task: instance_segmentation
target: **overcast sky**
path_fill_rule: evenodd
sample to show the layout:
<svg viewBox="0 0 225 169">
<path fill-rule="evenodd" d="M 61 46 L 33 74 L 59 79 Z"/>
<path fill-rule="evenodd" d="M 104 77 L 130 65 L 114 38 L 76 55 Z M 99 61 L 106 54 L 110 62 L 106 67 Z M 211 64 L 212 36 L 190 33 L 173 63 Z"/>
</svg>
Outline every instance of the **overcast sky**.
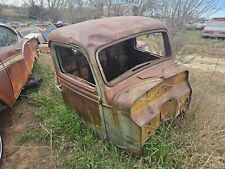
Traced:
<svg viewBox="0 0 225 169">
<path fill-rule="evenodd" d="M 23 2 L 23 0 L 3 0 L 6 4 L 11 5 L 21 6 Z M 0 0 L 0 1 L 1 1 L 2 0 Z"/>
<path fill-rule="evenodd" d="M 210 16 L 206 16 L 211 18 L 214 17 L 225 17 L 225 0 L 214 0 L 216 1 L 218 6 L 220 9 L 219 11 L 214 14 Z M 23 0 L 3 0 L 7 3 L 5 4 L 12 5 L 21 6 L 23 4 Z"/>
</svg>

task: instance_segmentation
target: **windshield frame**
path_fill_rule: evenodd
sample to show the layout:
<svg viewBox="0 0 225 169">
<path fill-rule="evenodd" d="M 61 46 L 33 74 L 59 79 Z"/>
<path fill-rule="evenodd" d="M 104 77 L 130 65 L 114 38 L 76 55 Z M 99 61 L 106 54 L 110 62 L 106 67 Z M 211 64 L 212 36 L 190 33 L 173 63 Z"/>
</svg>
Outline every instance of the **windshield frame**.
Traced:
<svg viewBox="0 0 225 169">
<path fill-rule="evenodd" d="M 99 69 L 101 75 L 104 83 L 105 83 L 105 85 L 109 87 L 113 87 L 115 86 L 122 81 L 129 77 L 153 65 L 172 59 L 172 51 L 168 33 L 169 32 L 165 29 L 156 29 L 154 30 L 147 31 L 136 33 L 137 34 L 132 34 L 128 36 L 117 40 L 110 43 L 104 45 L 98 48 L 95 55 L 96 60 L 98 69 Z M 144 35 L 150 34 L 153 33 L 160 33 L 164 34 L 163 41 L 164 39 L 164 44 L 165 52 L 167 49 L 167 53 L 168 55 L 155 60 L 153 60 L 151 64 L 148 64 L 134 71 L 129 71 L 133 69 L 131 69 L 118 76 L 112 80 L 111 81 L 107 81 L 105 74 L 100 62 L 99 57 L 99 53 L 103 50 L 111 46 L 124 41 L 137 37 Z"/>
</svg>

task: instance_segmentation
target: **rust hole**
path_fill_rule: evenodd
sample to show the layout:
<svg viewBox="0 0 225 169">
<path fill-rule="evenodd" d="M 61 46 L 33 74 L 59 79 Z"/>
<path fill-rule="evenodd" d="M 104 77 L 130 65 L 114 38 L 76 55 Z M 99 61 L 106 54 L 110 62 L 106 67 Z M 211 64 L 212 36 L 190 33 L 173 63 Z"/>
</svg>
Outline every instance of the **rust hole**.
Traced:
<svg viewBox="0 0 225 169">
<path fill-rule="evenodd" d="M 152 132 L 148 131 L 148 135 Z"/>
<path fill-rule="evenodd" d="M 169 102 L 172 102 L 172 99 L 170 99 Z"/>
<path fill-rule="evenodd" d="M 149 127 L 151 125 L 150 121 L 149 123 Z"/>
</svg>

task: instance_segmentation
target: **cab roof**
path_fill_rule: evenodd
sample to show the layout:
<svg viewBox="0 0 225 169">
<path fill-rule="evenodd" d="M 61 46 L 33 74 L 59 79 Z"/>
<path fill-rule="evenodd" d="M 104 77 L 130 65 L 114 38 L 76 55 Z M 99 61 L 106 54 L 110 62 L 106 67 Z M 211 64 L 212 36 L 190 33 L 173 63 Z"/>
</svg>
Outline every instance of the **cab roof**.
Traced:
<svg viewBox="0 0 225 169">
<path fill-rule="evenodd" d="M 156 19 L 138 16 L 124 16 L 120 17 L 113 17 L 91 20 L 82 22 L 64 27 L 57 29 L 50 34 L 49 39 L 50 43 L 53 41 L 57 42 L 66 43 L 77 45 L 81 47 L 88 52 L 94 54 L 98 48 L 119 39 L 128 37 L 135 34 L 147 31 L 158 29 L 163 29 L 167 30 L 167 26 L 162 22 Z"/>
</svg>

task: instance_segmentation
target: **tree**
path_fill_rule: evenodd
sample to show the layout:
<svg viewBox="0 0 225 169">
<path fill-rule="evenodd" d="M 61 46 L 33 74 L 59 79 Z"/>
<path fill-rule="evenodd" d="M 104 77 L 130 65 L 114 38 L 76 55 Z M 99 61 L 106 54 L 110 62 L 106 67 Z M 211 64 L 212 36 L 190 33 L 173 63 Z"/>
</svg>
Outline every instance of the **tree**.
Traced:
<svg viewBox="0 0 225 169">
<path fill-rule="evenodd" d="M 154 13 L 156 15 L 163 19 L 167 20 L 167 22 L 170 27 L 174 27 L 182 25 L 188 18 L 199 17 L 206 13 L 212 12 L 216 10 L 217 10 L 216 2 L 213 0 L 172 0 L 174 1 L 169 0 L 165 1 L 166 0 L 157 0 L 155 4 Z"/>
<path fill-rule="evenodd" d="M 42 18 L 44 9 L 44 0 L 24 0 L 24 6 L 28 9 L 29 15 L 35 18 L 40 18 L 38 19 Z"/>
<path fill-rule="evenodd" d="M 216 10 L 216 2 L 213 0 L 24 0 L 30 9 L 30 13 L 35 16 L 40 17 L 43 13 L 44 8 L 47 12 L 49 17 L 55 20 L 62 18 L 76 20 L 99 18 L 103 16 L 110 16 L 133 15 L 142 15 L 146 16 L 159 18 L 166 21 L 171 28 L 177 27 L 182 25 L 187 19 L 200 16 L 206 13 L 212 12 Z"/>
</svg>

